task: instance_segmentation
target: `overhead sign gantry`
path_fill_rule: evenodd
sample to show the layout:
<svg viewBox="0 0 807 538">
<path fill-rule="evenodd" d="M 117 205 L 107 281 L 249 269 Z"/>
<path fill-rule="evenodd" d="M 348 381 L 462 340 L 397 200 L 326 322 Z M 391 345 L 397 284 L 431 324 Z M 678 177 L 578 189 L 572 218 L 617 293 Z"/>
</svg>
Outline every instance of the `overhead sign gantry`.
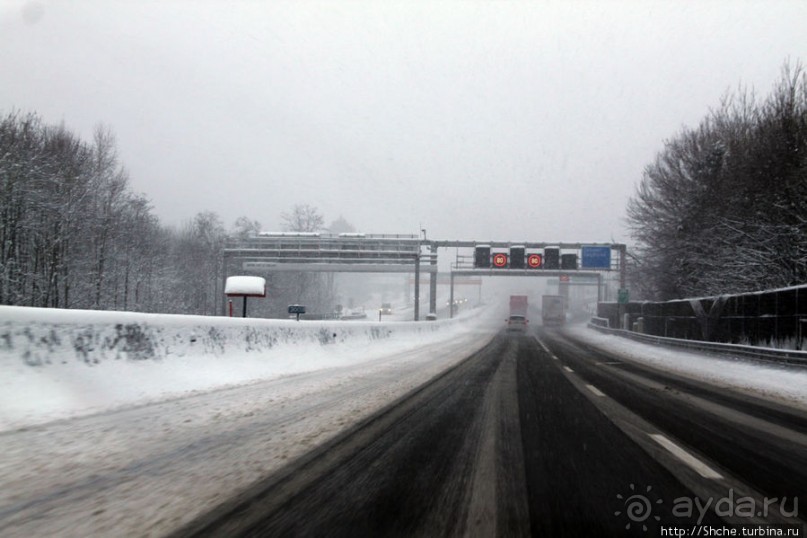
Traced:
<svg viewBox="0 0 807 538">
<path fill-rule="evenodd" d="M 225 279 L 230 270 L 257 272 L 288 271 L 305 272 L 367 272 L 382 273 L 407 272 L 415 274 L 415 320 L 419 319 L 419 282 L 421 270 L 430 274 L 430 312 L 436 312 L 437 256 L 439 248 L 469 248 L 474 250 L 473 265 L 451 267 L 451 304 L 453 304 L 453 280 L 455 276 L 566 276 L 570 274 L 593 277 L 601 284 L 602 272 L 619 270 L 620 289 L 625 287 L 625 258 L 626 248 L 624 244 L 520 242 L 497 242 L 428 240 L 415 235 L 386 235 L 355 233 L 339 234 L 284 232 L 265 232 L 232 242 L 223 251 Z"/>
<path fill-rule="evenodd" d="M 230 270 L 237 269 L 256 273 L 271 272 L 346 272 L 381 273 L 414 273 L 416 282 L 415 291 L 415 320 L 419 320 L 419 278 L 422 271 L 432 274 L 438 273 L 436 255 L 421 253 L 422 240 L 416 235 L 389 235 L 354 233 L 332 234 L 313 232 L 262 232 L 249 237 L 230 242 L 223 251 L 225 278 Z"/>
<path fill-rule="evenodd" d="M 620 290 L 625 289 L 626 271 L 626 246 L 622 244 L 581 243 L 508 242 L 445 241 L 435 241 L 438 247 L 474 248 L 473 264 L 456 263 L 451 270 L 451 287 L 449 304 L 454 305 L 454 291 L 453 280 L 455 276 L 525 276 L 558 277 L 560 281 L 568 281 L 571 275 L 585 279 L 598 287 L 598 299 L 601 298 L 603 272 L 619 271 Z"/>
</svg>

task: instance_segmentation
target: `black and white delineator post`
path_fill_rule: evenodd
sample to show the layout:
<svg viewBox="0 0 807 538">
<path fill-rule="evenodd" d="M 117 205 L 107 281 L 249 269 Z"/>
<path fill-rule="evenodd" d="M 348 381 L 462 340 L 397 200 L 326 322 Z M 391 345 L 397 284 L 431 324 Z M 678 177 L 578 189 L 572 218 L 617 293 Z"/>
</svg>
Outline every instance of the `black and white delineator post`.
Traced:
<svg viewBox="0 0 807 538">
<path fill-rule="evenodd" d="M 266 297 L 266 281 L 264 277 L 250 276 L 231 276 L 227 278 L 225 286 L 225 295 L 230 298 L 235 297 L 243 297 L 243 306 L 242 317 L 247 318 L 247 297 Z M 230 309 L 230 317 L 233 313 Z"/>
</svg>

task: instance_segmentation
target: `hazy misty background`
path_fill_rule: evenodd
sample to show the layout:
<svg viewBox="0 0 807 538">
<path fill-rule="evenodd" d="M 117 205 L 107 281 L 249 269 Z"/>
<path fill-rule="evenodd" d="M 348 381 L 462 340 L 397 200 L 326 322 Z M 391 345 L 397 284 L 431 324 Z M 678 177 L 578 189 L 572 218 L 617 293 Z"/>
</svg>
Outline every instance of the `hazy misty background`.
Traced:
<svg viewBox="0 0 807 538">
<path fill-rule="evenodd" d="M 415 233 L 425 227 L 429 238 L 552 241 L 626 241 L 625 206 L 645 167 L 683 125 L 696 125 L 727 91 L 743 85 L 765 95 L 779 76 L 783 61 L 807 58 L 807 2 L 633 2 L 357 2 L 41 1 L 1 0 L 0 9 L 0 110 L 37 111 L 49 124 L 62 122 L 87 140 L 98 123 L 109 126 L 116 135 L 121 160 L 130 173 L 132 190 L 146 194 L 163 222 L 179 225 L 205 209 L 217 212 L 228 226 L 241 214 L 261 222 L 265 230 L 280 229 L 280 214 L 299 202 L 318 207 L 329 223 L 341 214 L 360 231 L 371 233 Z"/>
</svg>

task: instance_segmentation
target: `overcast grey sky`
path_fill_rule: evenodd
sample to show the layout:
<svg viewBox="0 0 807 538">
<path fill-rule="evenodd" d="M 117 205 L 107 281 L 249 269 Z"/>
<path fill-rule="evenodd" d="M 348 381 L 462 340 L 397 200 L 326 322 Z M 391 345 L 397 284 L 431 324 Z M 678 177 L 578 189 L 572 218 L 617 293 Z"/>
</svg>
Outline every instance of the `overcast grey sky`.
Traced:
<svg viewBox="0 0 807 538">
<path fill-rule="evenodd" d="M 424 226 L 430 238 L 531 241 L 630 241 L 624 226 L 625 206 L 646 164 L 683 125 L 695 126 L 730 88 L 743 84 L 765 96 L 779 77 L 783 62 L 807 59 L 807 1 L 593 2 L 458 2 L 154 1 L 78 0 L 44 1 L 0 0 L 0 112 L 36 111 L 49 123 L 64 123 L 89 141 L 94 125 L 105 124 L 116 133 L 121 160 L 130 173 L 132 189 L 147 195 L 163 223 L 180 224 L 202 210 L 215 210 L 229 227 L 241 214 L 260 221 L 266 231 L 280 229 L 280 214 L 299 202 L 317 206 L 329 222 L 340 215 L 367 233 L 415 233 Z"/>
</svg>

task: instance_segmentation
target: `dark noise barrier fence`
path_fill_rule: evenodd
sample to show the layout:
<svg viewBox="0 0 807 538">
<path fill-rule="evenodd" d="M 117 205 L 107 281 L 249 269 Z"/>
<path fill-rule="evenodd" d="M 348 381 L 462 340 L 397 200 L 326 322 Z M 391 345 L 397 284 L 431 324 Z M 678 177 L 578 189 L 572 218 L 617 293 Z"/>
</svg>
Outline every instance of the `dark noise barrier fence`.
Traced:
<svg viewBox="0 0 807 538">
<path fill-rule="evenodd" d="M 615 303 L 598 303 L 598 316 L 603 322 L 606 318 L 610 327 L 620 327 L 650 335 L 674 338 L 800 350 L 807 349 L 807 285 L 749 293 L 658 302 L 632 302 L 622 305 Z M 620 322 L 620 314 L 627 316 L 627 326 Z"/>
</svg>

